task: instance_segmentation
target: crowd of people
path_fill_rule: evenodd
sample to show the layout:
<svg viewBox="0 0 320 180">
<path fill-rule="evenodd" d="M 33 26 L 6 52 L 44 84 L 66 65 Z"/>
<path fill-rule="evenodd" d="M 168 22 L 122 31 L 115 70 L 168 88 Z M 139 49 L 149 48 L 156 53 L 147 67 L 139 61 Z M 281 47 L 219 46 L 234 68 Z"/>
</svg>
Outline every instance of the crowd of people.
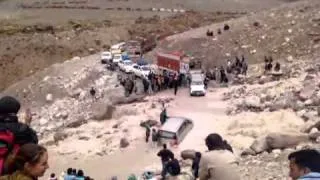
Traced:
<svg viewBox="0 0 320 180">
<path fill-rule="evenodd" d="M 208 135 L 205 140 L 205 143 L 209 151 L 202 153 L 196 151 L 192 164 L 191 169 L 193 177 L 190 179 L 211 180 L 219 180 L 223 179 L 230 180 L 240 180 L 240 175 L 238 170 L 239 164 L 237 157 L 233 154 L 233 150 L 230 144 L 225 140 L 218 134 L 213 133 Z M 320 179 L 320 152 L 314 149 L 305 149 L 293 152 L 288 156 L 289 166 L 289 175 L 292 180 L 303 180 Z M 161 158 L 162 168 L 161 175 L 162 179 L 172 179 L 169 177 L 176 177 L 182 174 L 180 165 L 178 160 L 174 158 L 174 153 L 167 148 L 166 144 L 164 144 L 163 149 L 159 151 L 157 155 Z"/>
</svg>

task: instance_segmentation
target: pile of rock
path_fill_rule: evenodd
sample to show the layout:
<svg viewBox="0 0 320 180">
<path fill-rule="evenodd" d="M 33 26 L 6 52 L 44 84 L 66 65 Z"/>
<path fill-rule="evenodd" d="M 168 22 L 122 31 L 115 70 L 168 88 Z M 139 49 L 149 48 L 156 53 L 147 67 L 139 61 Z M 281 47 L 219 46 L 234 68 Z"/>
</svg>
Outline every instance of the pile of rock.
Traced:
<svg viewBox="0 0 320 180">
<path fill-rule="evenodd" d="M 319 82 L 320 75 L 316 68 L 306 68 L 306 73 L 298 78 L 292 78 L 281 81 L 272 82 L 265 85 L 258 86 L 250 89 L 246 86 L 242 86 L 234 89 L 224 94 L 224 100 L 231 100 L 231 103 L 235 105 L 235 106 L 228 109 L 228 114 L 237 114 L 243 111 L 251 111 L 255 112 L 270 111 L 270 112 L 282 109 L 292 109 L 297 112 L 298 115 L 302 117 L 306 120 L 312 119 L 319 115 L 320 97 L 320 80 Z"/>
</svg>

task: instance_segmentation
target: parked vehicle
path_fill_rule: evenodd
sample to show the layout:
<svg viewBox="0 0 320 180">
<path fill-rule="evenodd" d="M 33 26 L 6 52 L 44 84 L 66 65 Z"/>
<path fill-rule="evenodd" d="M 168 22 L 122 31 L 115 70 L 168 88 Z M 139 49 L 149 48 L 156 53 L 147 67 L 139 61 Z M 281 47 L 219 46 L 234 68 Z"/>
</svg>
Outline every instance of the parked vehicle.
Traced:
<svg viewBox="0 0 320 180">
<path fill-rule="evenodd" d="M 133 66 L 133 68 L 132 72 L 137 76 L 142 78 L 143 77 L 147 77 L 151 71 L 150 67 L 146 65 L 141 66 L 137 64 L 133 64 L 132 68 Z"/>
<path fill-rule="evenodd" d="M 112 61 L 112 56 L 111 52 L 107 51 L 103 52 L 101 54 L 101 62 L 102 64 L 106 64 Z"/>
<path fill-rule="evenodd" d="M 121 50 L 117 49 L 110 49 L 111 54 L 113 55 L 117 54 L 121 54 L 123 52 Z"/>
<path fill-rule="evenodd" d="M 133 71 L 133 62 L 130 60 L 122 60 L 124 61 L 120 61 L 118 65 L 119 65 L 119 69 L 125 72 L 126 73 L 132 73 Z"/>
<path fill-rule="evenodd" d="M 189 70 L 189 66 L 188 64 L 189 58 L 185 56 L 180 53 L 175 52 L 175 53 L 168 54 L 170 53 L 158 53 L 157 56 L 157 65 L 159 69 L 166 70 L 170 72 L 179 72 L 183 74 L 187 73 Z"/>
<path fill-rule="evenodd" d="M 111 50 L 117 50 L 124 51 L 125 49 L 126 42 L 125 44 L 125 42 L 121 42 L 117 44 L 111 46 Z"/>
<path fill-rule="evenodd" d="M 182 117 L 168 117 L 167 120 L 162 126 L 159 130 L 159 140 L 161 143 L 162 144 L 167 143 L 165 144 L 170 144 L 175 141 L 178 143 L 182 142 L 183 140 L 193 127 L 193 123 L 190 119 Z"/>
<path fill-rule="evenodd" d="M 118 63 L 123 60 L 122 58 L 122 54 L 114 54 L 113 57 L 113 63 L 119 64 Z"/>
<path fill-rule="evenodd" d="M 190 96 L 205 96 L 206 92 L 206 88 L 204 82 L 204 78 L 203 80 L 202 74 L 194 74 L 195 75 L 191 76 L 190 91 Z"/>
</svg>

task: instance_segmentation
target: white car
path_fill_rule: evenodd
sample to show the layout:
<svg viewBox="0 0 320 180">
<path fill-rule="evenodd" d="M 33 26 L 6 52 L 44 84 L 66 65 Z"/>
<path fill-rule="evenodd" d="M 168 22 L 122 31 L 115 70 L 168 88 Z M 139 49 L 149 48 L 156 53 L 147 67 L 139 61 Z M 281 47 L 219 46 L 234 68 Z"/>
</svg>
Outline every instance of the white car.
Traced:
<svg viewBox="0 0 320 180">
<path fill-rule="evenodd" d="M 114 54 L 113 57 L 113 63 L 116 63 L 117 64 L 122 61 L 122 54 Z"/>
<path fill-rule="evenodd" d="M 205 96 L 206 92 L 206 89 L 204 83 L 202 79 L 194 79 L 191 81 L 190 88 L 190 96 Z"/>
<path fill-rule="evenodd" d="M 137 76 L 143 78 L 141 77 L 146 77 L 150 74 L 151 70 L 150 67 L 146 66 L 140 66 L 136 64 L 134 64 L 133 67 L 133 73 Z"/>
<path fill-rule="evenodd" d="M 125 61 L 120 61 L 118 65 L 119 65 L 119 69 L 125 72 L 125 73 L 129 73 L 133 72 L 133 66 L 132 66 L 133 64 L 131 60 L 123 60 Z"/>
<path fill-rule="evenodd" d="M 101 63 L 104 64 L 105 64 L 111 61 L 112 60 L 112 56 L 111 52 L 107 51 L 103 52 L 101 54 Z"/>
</svg>

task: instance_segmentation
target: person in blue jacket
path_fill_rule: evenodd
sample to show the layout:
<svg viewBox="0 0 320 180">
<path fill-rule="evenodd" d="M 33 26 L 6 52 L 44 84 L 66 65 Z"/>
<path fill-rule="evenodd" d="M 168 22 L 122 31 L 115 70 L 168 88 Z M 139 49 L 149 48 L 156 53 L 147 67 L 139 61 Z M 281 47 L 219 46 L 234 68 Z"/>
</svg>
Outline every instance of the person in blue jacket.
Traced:
<svg viewBox="0 0 320 180">
<path fill-rule="evenodd" d="M 289 166 L 290 170 L 289 175 L 292 179 L 293 180 L 320 180 L 320 155 L 319 151 L 312 149 L 305 149 L 303 150 L 298 151 L 291 153 L 288 157 L 288 158 L 290 162 Z"/>
</svg>

